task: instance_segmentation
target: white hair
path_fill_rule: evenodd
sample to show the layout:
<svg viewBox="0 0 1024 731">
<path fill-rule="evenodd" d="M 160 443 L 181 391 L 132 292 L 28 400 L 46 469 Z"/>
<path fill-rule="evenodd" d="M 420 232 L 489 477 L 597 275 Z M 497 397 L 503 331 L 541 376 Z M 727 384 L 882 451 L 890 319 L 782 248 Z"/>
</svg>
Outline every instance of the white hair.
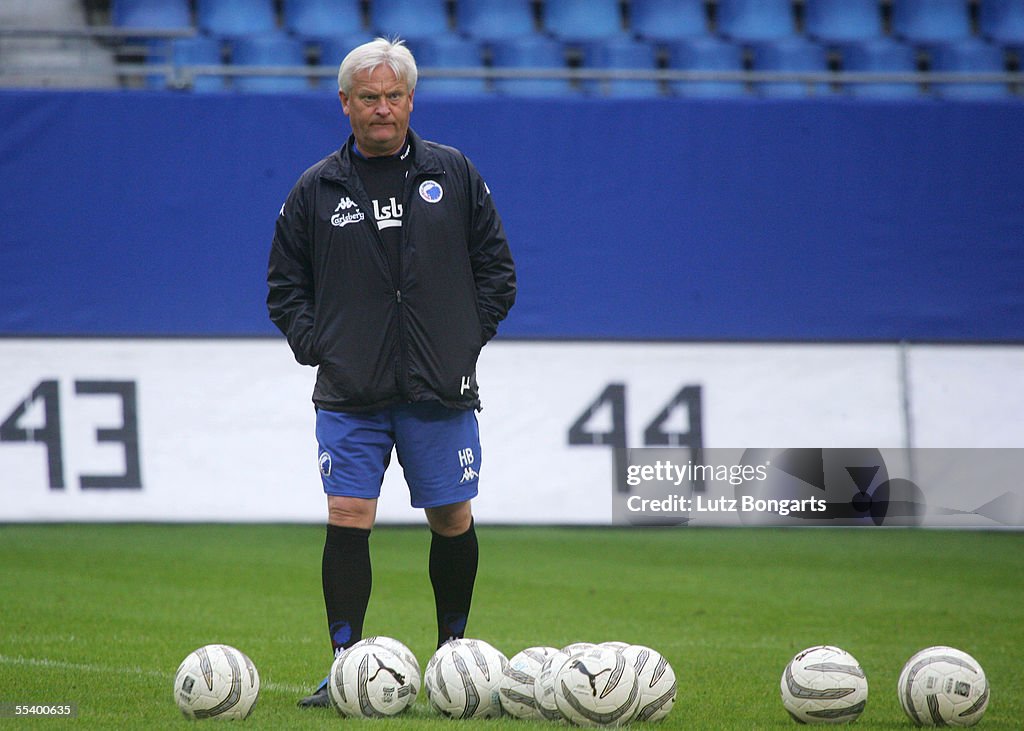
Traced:
<svg viewBox="0 0 1024 731">
<path fill-rule="evenodd" d="M 382 65 L 390 67 L 398 79 L 405 82 L 410 92 L 416 87 L 418 72 L 415 59 L 401 38 L 388 39 L 379 37 L 371 41 L 361 45 L 349 52 L 340 64 L 338 76 L 339 90 L 348 95 L 351 90 L 354 77 L 361 72 L 369 72 Z"/>
</svg>

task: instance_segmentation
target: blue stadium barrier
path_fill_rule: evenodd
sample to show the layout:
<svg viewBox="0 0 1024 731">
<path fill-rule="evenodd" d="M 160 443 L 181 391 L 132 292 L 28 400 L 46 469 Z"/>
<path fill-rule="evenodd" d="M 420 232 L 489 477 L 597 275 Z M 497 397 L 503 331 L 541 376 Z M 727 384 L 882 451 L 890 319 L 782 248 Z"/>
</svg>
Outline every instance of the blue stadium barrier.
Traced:
<svg viewBox="0 0 1024 731">
<path fill-rule="evenodd" d="M 500 337 L 755 340 L 956 340 L 1024 341 L 1024 204 L 1024 148 L 1018 143 L 1024 110 L 1021 100 L 945 102 L 826 98 L 792 100 L 664 98 L 625 103 L 617 99 L 434 98 L 417 94 L 413 123 L 422 136 L 456 145 L 469 155 L 485 177 L 503 216 L 519 271 L 519 299 Z M 340 145 L 348 129 L 335 93 L 293 95 L 3 91 L 0 100 L 0 334 L 276 336 L 265 310 L 267 253 L 279 207 L 302 170 Z"/>
</svg>

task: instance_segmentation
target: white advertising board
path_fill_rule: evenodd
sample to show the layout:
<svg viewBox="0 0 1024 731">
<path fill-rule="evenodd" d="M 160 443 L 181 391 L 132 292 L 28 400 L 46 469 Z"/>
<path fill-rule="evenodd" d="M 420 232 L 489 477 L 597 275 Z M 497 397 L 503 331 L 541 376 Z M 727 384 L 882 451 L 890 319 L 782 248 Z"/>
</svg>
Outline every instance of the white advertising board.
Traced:
<svg viewBox="0 0 1024 731">
<path fill-rule="evenodd" d="M 612 522 L 613 447 L 700 446 L 705 448 L 802 447 L 904 447 L 915 433 L 918 446 L 955 447 L 1022 446 L 1020 373 L 1024 372 L 1024 348 L 914 348 L 903 369 L 898 345 L 862 345 L 521 342 L 496 341 L 485 348 L 477 371 L 485 409 L 479 415 L 482 437 L 481 492 L 473 507 L 480 523 L 605 524 Z M 312 370 L 296 364 L 282 339 L 36 339 L 0 338 L 0 521 L 241 521 L 322 522 L 326 516 L 313 433 Z M 377 518 L 382 523 L 421 522 L 422 516 L 410 507 L 397 460 L 393 460 L 383 487 Z M 903 406 L 912 397 L 909 420 Z"/>
</svg>

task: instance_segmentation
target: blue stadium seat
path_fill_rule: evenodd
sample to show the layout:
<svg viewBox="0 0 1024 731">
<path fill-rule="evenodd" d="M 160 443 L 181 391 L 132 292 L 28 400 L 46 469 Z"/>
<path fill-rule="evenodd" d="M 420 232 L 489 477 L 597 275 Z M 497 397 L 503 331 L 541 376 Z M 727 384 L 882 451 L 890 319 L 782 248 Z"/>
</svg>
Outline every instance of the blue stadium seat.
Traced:
<svg viewBox="0 0 1024 731">
<path fill-rule="evenodd" d="M 793 9 L 791 0 L 718 0 L 716 19 L 718 33 L 737 42 L 754 42 L 779 39 L 792 35 L 795 31 L 795 23 Z"/>
<path fill-rule="evenodd" d="M 743 52 L 740 46 L 717 38 L 705 37 L 671 43 L 668 47 L 670 69 L 686 71 L 737 72 L 743 71 Z M 690 97 L 719 97 L 740 96 L 746 93 L 744 83 L 739 81 L 715 80 L 671 81 L 670 86 L 674 93 Z"/>
<path fill-rule="evenodd" d="M 487 80 L 482 77 L 432 77 L 421 74 L 423 69 L 483 68 L 480 42 L 472 39 L 468 39 L 452 34 L 444 34 L 430 39 L 423 39 L 410 44 L 421 73 L 417 85 L 417 94 L 444 95 L 479 95 L 488 93 Z"/>
<path fill-rule="evenodd" d="M 924 44 L 957 40 L 969 37 L 971 33 L 970 19 L 967 0 L 897 0 L 892 7 L 892 33 L 907 42 L 917 44 Z"/>
<path fill-rule="evenodd" d="M 222 45 L 220 39 L 199 35 L 194 37 L 174 39 L 164 46 L 168 51 L 166 61 L 181 69 L 185 67 L 184 72 L 178 71 L 178 77 L 188 77 L 188 66 L 218 66 L 222 64 Z M 198 75 L 190 78 L 191 89 L 196 92 L 220 92 L 227 88 L 225 77 L 221 75 Z M 150 77 L 150 85 L 156 88 L 165 88 L 167 80 L 164 76 Z"/>
<path fill-rule="evenodd" d="M 495 68 L 524 69 L 567 69 L 564 49 L 561 43 L 539 34 L 533 35 L 494 43 L 492 47 L 492 63 Z M 568 78 L 516 78 L 506 77 L 494 79 L 494 90 L 507 95 L 534 96 L 546 97 L 571 95 L 575 92 Z"/>
<path fill-rule="evenodd" d="M 912 74 L 918 72 L 916 53 L 913 47 L 889 38 L 884 38 L 844 46 L 842 50 L 842 71 L 872 73 Z M 879 81 L 849 83 L 847 90 L 854 96 L 892 99 L 911 98 L 919 96 L 921 92 L 917 83 L 911 82 Z"/>
<path fill-rule="evenodd" d="M 234 39 L 232 43 L 232 64 L 236 66 L 278 66 L 282 67 L 306 65 L 305 45 L 300 41 L 283 33 L 273 33 L 250 35 Z M 308 77 L 295 75 L 277 76 L 235 76 L 233 84 L 234 88 L 242 91 L 259 92 L 297 92 L 309 90 Z"/>
<path fill-rule="evenodd" d="M 355 33 L 362 29 L 363 23 L 359 0 L 287 0 L 284 5 L 283 19 L 285 28 L 297 35 L 314 38 Z"/>
<path fill-rule="evenodd" d="M 273 32 L 276 28 L 276 18 L 273 0 L 196 0 L 196 14 L 198 26 L 207 34 L 225 37 L 233 37 Z"/>
<path fill-rule="evenodd" d="M 1002 48 L 977 39 L 968 39 L 952 43 L 935 45 L 930 50 L 930 70 L 937 72 L 989 73 L 1006 73 L 1006 57 Z M 940 96 L 947 98 L 972 99 L 987 98 L 1005 98 L 1010 92 L 1008 85 L 1004 82 L 964 82 L 960 83 L 939 83 L 933 87 Z"/>
<path fill-rule="evenodd" d="M 981 4 L 979 10 L 979 23 L 981 34 L 995 42 L 1013 46 L 1024 46 L 1024 0 L 985 0 Z"/>
<path fill-rule="evenodd" d="M 658 42 L 663 42 L 703 36 L 708 32 L 707 19 L 703 0 L 632 0 L 630 28 L 636 34 L 642 38 Z"/>
<path fill-rule="evenodd" d="M 758 71 L 785 72 L 810 72 L 823 73 L 828 71 L 827 54 L 821 45 L 800 37 L 794 37 L 777 41 L 761 43 L 755 46 L 753 52 L 753 70 Z M 763 95 L 773 97 L 799 97 L 826 94 L 830 91 L 827 82 L 779 81 L 769 82 L 758 82 L 756 90 Z"/>
<path fill-rule="evenodd" d="M 342 35 L 333 35 L 315 39 L 313 45 L 317 49 L 320 66 L 333 67 L 336 71 L 347 54 L 356 47 L 373 40 L 373 34 L 363 31 L 354 33 Z M 337 91 L 338 87 L 337 73 L 332 76 L 320 77 L 319 88 Z"/>
<path fill-rule="evenodd" d="M 458 30 L 478 40 L 486 42 L 509 39 L 535 32 L 535 24 L 532 5 L 532 0 L 459 0 L 457 7 L 457 22 Z"/>
<path fill-rule="evenodd" d="M 190 28 L 192 24 L 191 12 L 188 0 L 111 0 L 111 24 L 124 28 L 172 29 Z"/>
<path fill-rule="evenodd" d="M 611 40 L 591 43 L 584 48 L 583 67 L 590 69 L 629 70 L 653 71 L 657 69 L 657 53 L 655 47 L 645 42 L 624 37 Z M 608 79 L 589 82 L 584 87 L 593 94 L 621 97 L 654 97 L 660 94 L 659 82 L 655 79 Z"/>
<path fill-rule="evenodd" d="M 881 12 L 878 0 L 805 0 L 804 9 L 804 30 L 807 35 L 822 42 L 837 43 L 869 40 L 882 37 L 884 31 Z"/>
<path fill-rule="evenodd" d="M 622 21 L 618 0 L 546 0 L 544 6 L 543 25 L 546 30 L 564 41 L 573 42 L 600 40 L 613 37 L 623 32 Z"/>
<path fill-rule="evenodd" d="M 371 4 L 371 27 L 379 34 L 388 37 L 398 36 L 404 39 L 412 39 L 429 38 L 449 31 L 447 8 L 444 0 L 374 0 Z"/>
</svg>

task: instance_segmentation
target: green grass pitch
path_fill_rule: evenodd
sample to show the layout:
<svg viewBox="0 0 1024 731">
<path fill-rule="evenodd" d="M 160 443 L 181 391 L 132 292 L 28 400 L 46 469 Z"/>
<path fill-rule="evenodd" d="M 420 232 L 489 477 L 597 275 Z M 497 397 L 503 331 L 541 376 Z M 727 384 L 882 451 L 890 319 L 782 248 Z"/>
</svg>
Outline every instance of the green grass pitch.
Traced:
<svg viewBox="0 0 1024 731">
<path fill-rule="evenodd" d="M 821 642 L 842 646 L 859 660 L 869 678 L 869 699 L 857 729 L 911 729 L 899 707 L 894 686 L 903 663 L 915 651 L 933 644 L 954 645 L 974 655 L 986 670 L 993 695 L 982 729 L 1021 729 L 1024 719 L 1024 533 L 877 529 L 694 529 L 513 528 L 480 526 L 481 567 L 468 634 L 486 639 L 509 656 L 529 645 L 614 640 L 651 645 L 667 656 L 679 677 L 678 702 L 661 729 L 794 729 L 780 703 L 778 684 L 783 667 L 795 652 Z M 0 703 L 77 703 L 78 717 L 45 724 L 119 729 L 187 727 L 172 699 L 172 678 L 178 664 L 193 648 L 212 642 L 230 643 L 250 655 L 262 676 L 261 696 L 246 729 L 330 728 L 359 722 L 373 728 L 451 729 L 456 722 L 433 716 L 423 696 L 401 718 L 383 721 L 342 721 L 330 710 L 297 709 L 294 702 L 325 675 L 330 662 L 319 579 L 322 526 L 169 525 L 0 525 Z M 433 649 L 435 631 L 427 564 L 428 532 L 425 527 L 381 527 L 370 538 L 375 581 L 365 633 L 392 635 L 409 645 L 424 666 Z M 523 729 L 547 724 L 504 719 L 476 722 L 497 729 Z M 4 718 L 0 727 L 22 728 L 33 722 Z"/>
</svg>

